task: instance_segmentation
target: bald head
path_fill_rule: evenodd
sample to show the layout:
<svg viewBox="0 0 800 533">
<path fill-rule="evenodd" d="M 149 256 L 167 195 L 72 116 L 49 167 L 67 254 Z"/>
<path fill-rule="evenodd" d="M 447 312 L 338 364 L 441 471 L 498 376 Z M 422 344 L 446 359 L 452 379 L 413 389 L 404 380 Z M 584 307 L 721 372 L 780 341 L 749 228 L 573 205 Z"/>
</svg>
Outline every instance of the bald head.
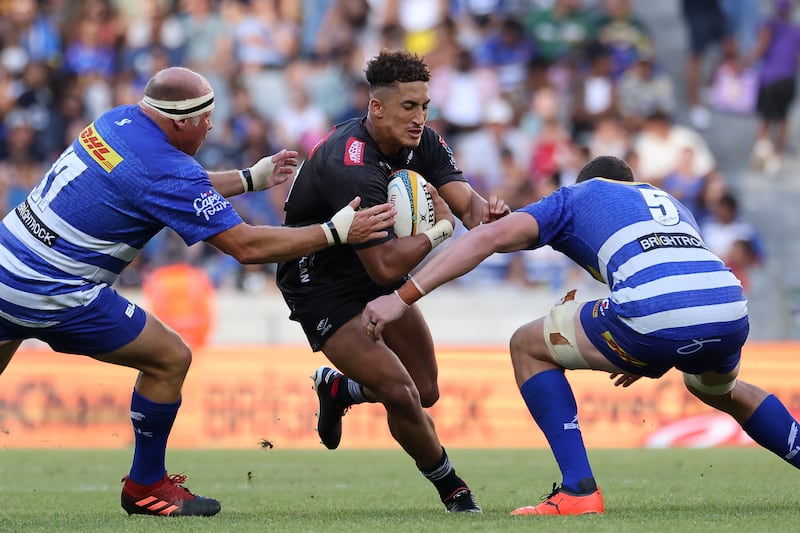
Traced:
<svg viewBox="0 0 800 533">
<path fill-rule="evenodd" d="M 158 72 L 149 80 L 144 89 L 144 94 L 152 99 L 168 101 L 175 101 L 196 98 L 207 94 L 212 90 L 209 82 L 199 73 L 183 67 L 169 67 Z"/>
<path fill-rule="evenodd" d="M 184 120 L 189 118 L 198 117 L 213 110 L 214 106 L 214 93 L 209 83 L 202 75 L 189 69 L 181 67 L 169 67 L 158 72 L 147 82 L 141 104 L 157 113 L 161 116 L 173 120 Z"/>
</svg>

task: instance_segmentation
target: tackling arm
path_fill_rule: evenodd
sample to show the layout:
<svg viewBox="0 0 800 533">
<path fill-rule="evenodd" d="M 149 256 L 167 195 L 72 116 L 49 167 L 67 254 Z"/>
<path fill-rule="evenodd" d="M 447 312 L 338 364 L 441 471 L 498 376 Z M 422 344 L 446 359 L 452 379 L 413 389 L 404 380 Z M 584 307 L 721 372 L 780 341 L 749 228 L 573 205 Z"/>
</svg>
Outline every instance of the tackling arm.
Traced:
<svg viewBox="0 0 800 533">
<path fill-rule="evenodd" d="M 247 192 L 266 190 L 291 178 L 298 164 L 298 152 L 284 149 L 273 155 L 264 157 L 251 167 L 243 169 L 237 169 L 207 173 L 215 189 L 226 198 Z"/>
<path fill-rule="evenodd" d="M 433 258 L 420 269 L 414 276 L 416 283 L 405 283 L 399 292 L 406 304 L 411 304 L 421 297 L 420 291 L 427 292 L 474 269 L 485 259 L 496 252 L 510 252 L 525 249 L 538 240 L 539 230 L 537 220 L 525 213 L 513 213 L 495 222 L 479 226 L 452 241 L 447 249 Z"/>
<path fill-rule="evenodd" d="M 395 212 L 391 204 L 382 204 L 356 212 L 361 199 L 357 197 L 333 216 L 327 223 L 302 227 L 255 226 L 241 223 L 206 240 L 225 253 L 235 258 L 241 263 L 265 263 L 285 261 L 313 253 L 329 246 L 348 243 L 360 243 L 382 238 L 388 235 L 387 229 L 393 225 Z"/>
<path fill-rule="evenodd" d="M 538 240 L 539 232 L 538 222 L 530 214 L 518 212 L 510 214 L 495 222 L 477 227 L 452 241 L 446 249 L 428 262 L 395 292 L 378 298 L 368 303 L 362 315 L 362 325 L 367 335 L 376 340 L 380 338 L 383 327 L 388 323 L 400 317 L 411 305 L 433 289 L 472 270 L 486 258 L 496 252 L 508 252 L 525 249 Z"/>
</svg>

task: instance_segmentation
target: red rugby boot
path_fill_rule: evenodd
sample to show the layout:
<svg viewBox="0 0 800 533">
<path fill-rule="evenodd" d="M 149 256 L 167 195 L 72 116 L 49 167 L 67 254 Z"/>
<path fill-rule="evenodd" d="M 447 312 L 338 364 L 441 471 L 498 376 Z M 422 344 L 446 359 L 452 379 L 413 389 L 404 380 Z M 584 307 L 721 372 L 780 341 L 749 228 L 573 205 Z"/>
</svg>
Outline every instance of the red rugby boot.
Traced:
<svg viewBox="0 0 800 533">
<path fill-rule="evenodd" d="M 121 505 L 128 514 L 140 514 L 170 516 L 211 516 L 217 514 L 221 508 L 220 502 L 215 499 L 193 494 L 183 486 L 187 476 L 181 474 L 171 475 L 165 474 L 163 479 L 150 485 L 141 485 L 134 482 L 126 476 L 121 495 Z"/>
</svg>

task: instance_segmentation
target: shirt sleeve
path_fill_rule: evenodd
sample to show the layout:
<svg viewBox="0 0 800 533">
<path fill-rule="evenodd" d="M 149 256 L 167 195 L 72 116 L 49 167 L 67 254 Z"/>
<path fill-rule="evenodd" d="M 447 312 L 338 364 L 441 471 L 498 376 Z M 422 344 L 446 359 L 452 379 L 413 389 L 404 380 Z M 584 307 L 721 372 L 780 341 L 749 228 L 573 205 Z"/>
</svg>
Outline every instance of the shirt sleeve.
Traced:
<svg viewBox="0 0 800 533">
<path fill-rule="evenodd" d="M 172 229 L 189 245 L 212 237 L 243 222 L 241 217 L 232 206 L 219 192 L 214 189 L 206 172 L 199 165 L 184 176 L 162 176 L 153 181 L 153 185 L 139 204 L 153 217 Z"/>
</svg>

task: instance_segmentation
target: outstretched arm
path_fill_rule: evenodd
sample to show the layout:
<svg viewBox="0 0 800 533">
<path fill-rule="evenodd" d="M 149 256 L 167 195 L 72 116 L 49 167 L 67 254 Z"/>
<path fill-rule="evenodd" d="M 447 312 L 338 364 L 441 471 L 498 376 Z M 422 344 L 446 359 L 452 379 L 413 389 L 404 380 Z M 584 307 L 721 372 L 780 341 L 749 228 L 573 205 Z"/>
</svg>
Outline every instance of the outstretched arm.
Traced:
<svg viewBox="0 0 800 533">
<path fill-rule="evenodd" d="M 429 261 L 394 293 L 380 297 L 368 303 L 362 315 L 362 325 L 367 333 L 375 340 L 380 338 L 382 330 L 386 323 L 397 319 L 416 301 L 439 286 L 472 270 L 486 258 L 496 252 L 508 252 L 525 249 L 538 240 L 539 228 L 537 221 L 529 214 L 520 212 L 510 214 L 494 222 L 476 227 L 452 241 L 447 248 Z"/>
<path fill-rule="evenodd" d="M 301 227 L 269 226 L 252 226 L 243 222 L 206 240 L 223 252 L 233 257 L 243 264 L 280 262 L 311 254 L 329 246 L 348 243 L 355 244 L 386 237 L 388 233 L 387 229 L 394 224 L 394 207 L 388 203 L 357 211 L 361 199 L 357 197 L 325 223 Z"/>
<path fill-rule="evenodd" d="M 215 189 L 226 198 L 247 192 L 266 190 L 276 185 L 283 183 L 292 177 L 298 165 L 298 152 L 284 149 L 275 154 L 262 158 L 251 167 L 239 170 L 237 169 L 207 173 Z"/>
</svg>

